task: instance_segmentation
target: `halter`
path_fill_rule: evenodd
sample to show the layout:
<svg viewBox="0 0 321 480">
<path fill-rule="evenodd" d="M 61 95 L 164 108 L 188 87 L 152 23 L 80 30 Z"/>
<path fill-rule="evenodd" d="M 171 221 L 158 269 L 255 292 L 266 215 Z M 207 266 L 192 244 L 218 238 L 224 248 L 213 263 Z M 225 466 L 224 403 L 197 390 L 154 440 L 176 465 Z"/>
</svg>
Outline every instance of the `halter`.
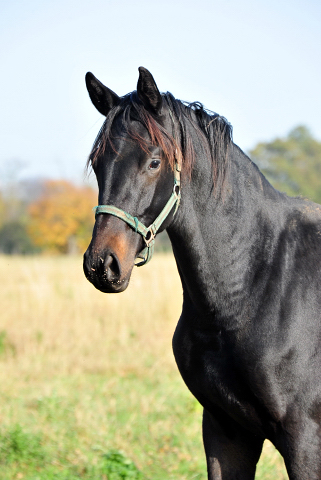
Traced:
<svg viewBox="0 0 321 480">
<path fill-rule="evenodd" d="M 161 226 L 170 213 L 175 205 L 174 216 L 179 206 L 181 196 L 180 181 L 181 164 L 176 157 L 175 159 L 174 174 L 174 185 L 172 193 L 169 199 L 163 209 L 152 224 L 148 227 L 147 227 L 135 217 L 124 211 L 112 205 L 99 205 L 94 208 L 96 217 L 98 214 L 105 213 L 110 214 L 124 221 L 137 233 L 141 234 L 146 245 L 136 258 L 142 258 L 141 262 L 134 264 L 137 266 L 141 266 L 147 263 L 151 260 L 153 254 L 156 235 Z"/>
</svg>

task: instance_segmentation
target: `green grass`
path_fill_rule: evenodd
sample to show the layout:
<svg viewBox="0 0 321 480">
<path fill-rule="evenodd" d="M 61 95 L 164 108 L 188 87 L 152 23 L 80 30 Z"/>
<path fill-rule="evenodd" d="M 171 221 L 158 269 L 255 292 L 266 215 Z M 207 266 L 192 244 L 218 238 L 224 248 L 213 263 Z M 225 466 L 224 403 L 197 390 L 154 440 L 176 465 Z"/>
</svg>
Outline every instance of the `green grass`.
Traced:
<svg viewBox="0 0 321 480">
<path fill-rule="evenodd" d="M 45 381 L 36 390 L 27 385 L 28 379 L 18 396 L 8 390 L 0 399 L 2 404 L 10 398 L 6 413 L 6 425 L 0 433 L 0 479 L 15 478 L 20 472 L 27 479 L 47 479 L 56 478 L 102 479 L 104 474 L 108 476 L 112 454 L 120 452 L 134 460 L 141 474 L 129 463 L 121 467 L 124 471 L 128 468 L 128 476 L 119 476 L 119 478 L 155 479 L 172 478 L 204 478 L 205 468 L 200 436 L 201 408 L 180 382 L 179 377 L 159 375 L 143 379 L 132 374 L 116 377 L 112 375 L 83 374 L 64 378 L 57 378 Z"/>
<path fill-rule="evenodd" d="M 168 256 L 156 256 L 151 263 L 142 269 L 137 269 L 127 291 L 120 295 L 104 295 L 94 289 L 83 277 L 80 258 L 36 258 L 0 257 L 1 291 L 0 348 L 0 480 L 206 480 L 206 470 L 201 435 L 202 409 L 186 388 L 177 370 L 171 351 L 171 338 L 181 307 L 181 290 L 173 259 Z M 287 479 L 282 460 L 271 445 L 267 443 L 257 471 L 256 480 Z"/>
</svg>

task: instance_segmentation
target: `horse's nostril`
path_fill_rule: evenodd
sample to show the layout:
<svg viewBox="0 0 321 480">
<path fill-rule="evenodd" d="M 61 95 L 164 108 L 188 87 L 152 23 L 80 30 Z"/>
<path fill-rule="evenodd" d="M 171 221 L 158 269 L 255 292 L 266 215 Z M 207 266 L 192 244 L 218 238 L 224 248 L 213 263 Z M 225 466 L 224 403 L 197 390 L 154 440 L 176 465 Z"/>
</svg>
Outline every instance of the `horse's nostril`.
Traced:
<svg viewBox="0 0 321 480">
<path fill-rule="evenodd" d="M 109 281 L 113 281 L 119 279 L 121 273 L 120 268 L 120 266 L 117 257 L 112 254 L 109 254 L 105 260 L 104 265 L 105 270 L 107 277 Z"/>
</svg>

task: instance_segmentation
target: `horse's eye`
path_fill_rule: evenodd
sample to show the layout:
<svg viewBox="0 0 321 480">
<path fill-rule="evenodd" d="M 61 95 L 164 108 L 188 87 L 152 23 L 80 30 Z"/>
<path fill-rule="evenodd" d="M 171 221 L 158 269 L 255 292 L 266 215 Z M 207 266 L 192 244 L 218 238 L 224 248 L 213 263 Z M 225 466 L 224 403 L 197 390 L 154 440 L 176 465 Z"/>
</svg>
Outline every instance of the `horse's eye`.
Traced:
<svg viewBox="0 0 321 480">
<path fill-rule="evenodd" d="M 151 170 L 155 170 L 158 169 L 161 163 L 160 160 L 152 160 L 152 162 L 150 164 L 148 168 Z"/>
</svg>

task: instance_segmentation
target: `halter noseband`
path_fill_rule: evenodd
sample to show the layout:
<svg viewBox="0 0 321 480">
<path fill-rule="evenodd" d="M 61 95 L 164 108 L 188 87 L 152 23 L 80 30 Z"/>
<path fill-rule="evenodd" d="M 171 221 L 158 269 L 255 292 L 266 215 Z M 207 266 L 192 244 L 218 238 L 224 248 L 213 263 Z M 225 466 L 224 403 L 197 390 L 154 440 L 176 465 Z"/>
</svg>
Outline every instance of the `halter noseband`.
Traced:
<svg viewBox="0 0 321 480">
<path fill-rule="evenodd" d="M 134 264 L 137 266 L 141 266 L 147 263 L 151 260 L 154 250 L 155 238 L 159 229 L 175 205 L 174 216 L 179 206 L 181 196 L 180 181 L 181 163 L 175 158 L 174 175 L 174 185 L 172 193 L 169 199 L 161 212 L 150 226 L 147 227 L 135 217 L 124 211 L 112 205 L 99 205 L 94 208 L 96 217 L 99 214 L 105 213 L 110 214 L 124 221 L 137 233 L 141 234 L 146 245 L 144 249 L 139 254 L 137 258 L 142 258 L 141 262 Z"/>
</svg>

